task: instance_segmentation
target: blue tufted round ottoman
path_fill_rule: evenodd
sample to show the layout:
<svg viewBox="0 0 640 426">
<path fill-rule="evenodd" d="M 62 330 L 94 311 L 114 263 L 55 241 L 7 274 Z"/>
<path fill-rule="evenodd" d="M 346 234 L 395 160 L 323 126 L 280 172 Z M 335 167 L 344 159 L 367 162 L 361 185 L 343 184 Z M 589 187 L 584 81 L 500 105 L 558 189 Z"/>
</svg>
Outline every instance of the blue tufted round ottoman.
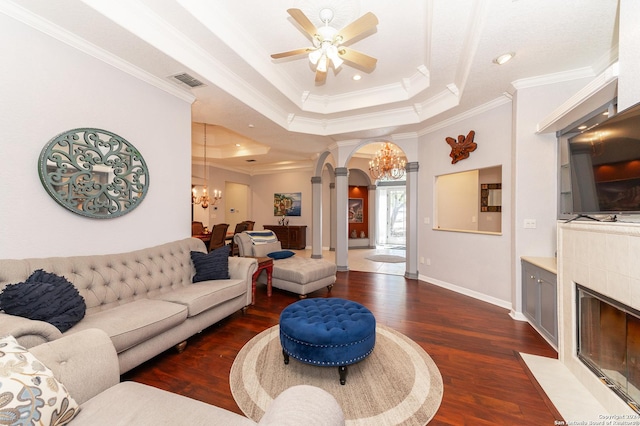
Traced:
<svg viewBox="0 0 640 426">
<path fill-rule="evenodd" d="M 376 323 L 373 314 L 364 306 L 355 302 L 338 298 L 316 298 L 300 300 L 286 307 L 280 315 L 280 339 L 283 351 L 285 365 L 289 363 L 289 356 L 304 363 L 322 366 L 337 366 L 339 370 L 340 384 L 346 384 L 347 365 L 353 364 L 365 358 L 372 352 L 375 345 Z"/>
</svg>

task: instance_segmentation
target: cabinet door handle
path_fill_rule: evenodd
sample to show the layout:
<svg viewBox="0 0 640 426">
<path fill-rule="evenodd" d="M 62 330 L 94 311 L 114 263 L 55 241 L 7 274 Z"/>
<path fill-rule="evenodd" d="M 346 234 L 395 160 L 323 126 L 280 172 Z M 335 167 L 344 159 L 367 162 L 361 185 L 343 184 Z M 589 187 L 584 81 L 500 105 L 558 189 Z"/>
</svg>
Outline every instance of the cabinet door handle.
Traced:
<svg viewBox="0 0 640 426">
<path fill-rule="evenodd" d="M 543 281 L 540 279 L 537 280 L 538 283 L 542 283 Z"/>
<path fill-rule="evenodd" d="M 531 275 L 530 278 L 531 279 L 535 279 L 535 276 Z"/>
</svg>

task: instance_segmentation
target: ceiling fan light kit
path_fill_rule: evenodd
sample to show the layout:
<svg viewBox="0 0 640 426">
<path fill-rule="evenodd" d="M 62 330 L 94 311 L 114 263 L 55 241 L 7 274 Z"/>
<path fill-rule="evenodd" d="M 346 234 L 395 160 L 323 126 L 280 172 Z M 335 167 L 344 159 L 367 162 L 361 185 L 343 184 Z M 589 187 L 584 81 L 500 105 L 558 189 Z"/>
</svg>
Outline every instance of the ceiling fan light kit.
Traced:
<svg viewBox="0 0 640 426">
<path fill-rule="evenodd" d="M 351 63 L 367 72 L 371 72 L 375 67 L 377 59 L 342 45 L 350 40 L 367 32 L 374 30 L 378 23 L 378 19 L 373 13 L 369 12 L 357 19 L 340 30 L 329 25 L 335 15 L 332 9 L 325 8 L 320 11 L 319 16 L 324 25 L 318 29 L 300 9 L 287 9 L 289 14 L 300 26 L 311 39 L 314 47 L 302 48 L 270 55 L 273 59 L 277 59 L 304 54 L 308 54 L 309 62 L 315 66 L 316 78 L 316 83 L 324 83 L 326 79 L 326 73 L 331 65 L 336 70 L 346 61 Z"/>
</svg>

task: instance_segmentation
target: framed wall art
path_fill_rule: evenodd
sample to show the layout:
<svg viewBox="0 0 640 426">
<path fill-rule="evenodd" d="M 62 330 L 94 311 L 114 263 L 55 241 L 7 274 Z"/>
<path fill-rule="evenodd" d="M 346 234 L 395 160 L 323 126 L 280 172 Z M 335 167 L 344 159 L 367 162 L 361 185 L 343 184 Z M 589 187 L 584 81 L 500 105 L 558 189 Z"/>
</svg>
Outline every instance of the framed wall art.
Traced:
<svg viewBox="0 0 640 426">
<path fill-rule="evenodd" d="M 349 207 L 348 215 L 348 219 L 349 223 L 363 223 L 364 217 L 363 211 L 364 205 L 364 199 L 360 198 L 348 198 L 348 209 Z"/>
<path fill-rule="evenodd" d="M 301 216 L 301 195 L 300 191 L 295 193 L 274 193 L 274 216 Z"/>
</svg>

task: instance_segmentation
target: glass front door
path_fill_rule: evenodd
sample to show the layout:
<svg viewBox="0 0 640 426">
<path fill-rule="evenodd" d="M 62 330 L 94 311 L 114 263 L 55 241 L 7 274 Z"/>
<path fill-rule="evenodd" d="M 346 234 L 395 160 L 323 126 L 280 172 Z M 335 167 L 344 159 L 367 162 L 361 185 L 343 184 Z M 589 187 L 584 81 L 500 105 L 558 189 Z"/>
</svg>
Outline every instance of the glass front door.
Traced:
<svg viewBox="0 0 640 426">
<path fill-rule="evenodd" d="M 378 197 L 378 211 L 377 238 L 376 245 L 390 247 L 388 246 L 405 248 L 406 244 L 406 193 L 405 186 L 379 186 L 377 191 Z"/>
</svg>

